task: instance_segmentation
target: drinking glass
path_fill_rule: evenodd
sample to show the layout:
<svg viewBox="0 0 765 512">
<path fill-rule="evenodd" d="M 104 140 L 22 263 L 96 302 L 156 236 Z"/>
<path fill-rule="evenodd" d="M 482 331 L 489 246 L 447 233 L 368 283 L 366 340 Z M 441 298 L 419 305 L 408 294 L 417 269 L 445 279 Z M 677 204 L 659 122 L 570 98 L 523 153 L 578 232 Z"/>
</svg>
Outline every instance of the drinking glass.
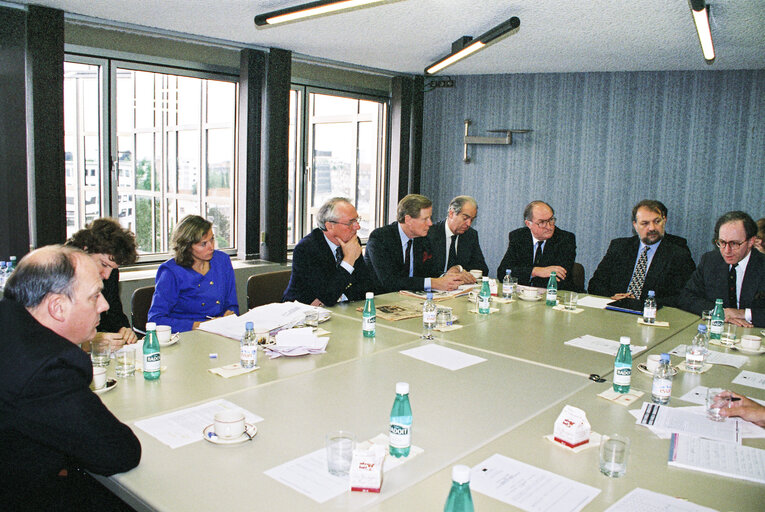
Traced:
<svg viewBox="0 0 765 512">
<path fill-rule="evenodd" d="M 350 469 L 353 450 L 355 446 L 355 434 L 345 431 L 334 431 L 326 435 L 326 451 L 328 466 L 328 472 L 336 476 L 348 476 Z"/>
<path fill-rule="evenodd" d="M 603 435 L 601 441 L 599 463 L 601 473 L 609 477 L 618 478 L 626 474 L 630 442 L 629 438 L 616 434 L 611 435 Z"/>
<path fill-rule="evenodd" d="M 133 376 L 135 372 L 135 368 L 136 356 L 134 347 L 130 346 L 122 348 L 115 353 L 116 366 L 115 371 L 117 376 L 120 377 L 125 378 Z"/>
<path fill-rule="evenodd" d="M 93 366 L 98 367 L 107 367 L 110 363 L 111 347 L 109 339 L 105 338 L 98 340 L 91 341 L 91 358 Z"/>
</svg>

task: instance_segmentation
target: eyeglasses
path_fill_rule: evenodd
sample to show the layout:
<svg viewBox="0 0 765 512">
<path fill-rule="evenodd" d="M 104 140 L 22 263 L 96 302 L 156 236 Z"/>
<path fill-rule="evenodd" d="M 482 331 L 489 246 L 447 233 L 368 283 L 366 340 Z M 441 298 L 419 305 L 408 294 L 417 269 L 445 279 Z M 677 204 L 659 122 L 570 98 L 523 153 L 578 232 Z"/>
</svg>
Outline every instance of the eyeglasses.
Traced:
<svg viewBox="0 0 765 512">
<path fill-rule="evenodd" d="M 552 226 L 554 225 L 556 221 L 556 217 L 554 216 L 550 218 L 545 220 L 540 220 L 532 223 L 541 228 Z"/>
<path fill-rule="evenodd" d="M 747 240 L 743 241 L 726 241 L 718 239 L 714 241 L 714 242 L 717 247 L 721 249 L 728 247 L 733 250 L 736 250 L 747 242 Z"/>
<path fill-rule="evenodd" d="M 360 225 L 360 220 L 362 220 L 359 217 L 351 219 L 347 222 L 344 222 L 332 221 L 333 220 L 327 221 L 335 224 L 343 225 L 349 227 L 354 227 L 354 225 Z"/>
</svg>

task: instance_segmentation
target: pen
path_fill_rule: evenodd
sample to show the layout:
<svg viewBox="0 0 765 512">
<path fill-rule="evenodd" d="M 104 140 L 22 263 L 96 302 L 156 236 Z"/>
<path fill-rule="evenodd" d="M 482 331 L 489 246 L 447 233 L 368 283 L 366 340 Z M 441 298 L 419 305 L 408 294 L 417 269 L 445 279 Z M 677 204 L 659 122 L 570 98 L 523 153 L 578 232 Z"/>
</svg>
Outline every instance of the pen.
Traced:
<svg viewBox="0 0 765 512">
<path fill-rule="evenodd" d="M 739 401 L 742 399 L 739 397 L 731 397 L 730 401 L 732 402 Z"/>
</svg>

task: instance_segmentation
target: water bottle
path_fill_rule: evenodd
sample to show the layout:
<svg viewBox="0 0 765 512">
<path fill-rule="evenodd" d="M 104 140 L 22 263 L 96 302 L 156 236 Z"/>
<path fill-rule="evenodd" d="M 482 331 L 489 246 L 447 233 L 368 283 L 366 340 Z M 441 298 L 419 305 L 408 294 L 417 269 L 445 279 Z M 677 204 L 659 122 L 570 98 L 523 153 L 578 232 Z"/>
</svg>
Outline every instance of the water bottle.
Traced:
<svg viewBox="0 0 765 512">
<path fill-rule="evenodd" d="M 708 346 L 709 338 L 708 338 L 706 325 L 699 323 L 697 333 L 692 340 L 690 345 L 686 346 L 686 352 L 685 356 L 686 360 L 686 367 L 687 371 L 695 373 L 700 373 L 704 365 L 708 352 Z"/>
<path fill-rule="evenodd" d="M 4 289 L 5 282 L 7 278 L 6 273 L 6 262 L 4 261 L 0 261 L 0 290 Z"/>
<path fill-rule="evenodd" d="M 455 465 L 452 470 L 452 485 L 444 508 L 444 512 L 473 512 L 474 508 L 470 491 L 469 483 L 470 479 L 470 468 L 465 465 Z"/>
<path fill-rule="evenodd" d="M 490 312 L 490 305 L 491 295 L 489 281 L 489 277 L 482 277 L 482 286 L 477 298 L 478 304 L 478 313 L 482 315 L 488 315 Z"/>
<path fill-rule="evenodd" d="M 670 355 L 662 352 L 659 366 L 654 372 L 651 397 L 653 403 L 665 405 L 669 402 L 671 394 L 672 386 L 673 376 L 670 364 Z"/>
<path fill-rule="evenodd" d="M 374 292 L 367 292 L 362 315 L 362 332 L 364 337 L 375 337 L 376 333 L 376 312 L 374 300 Z"/>
<path fill-rule="evenodd" d="M 433 334 L 433 329 L 435 328 L 437 315 L 437 308 L 435 303 L 433 300 L 433 292 L 427 292 L 427 298 L 423 305 L 423 333 L 422 338 L 428 340 L 434 339 Z"/>
<path fill-rule="evenodd" d="M 557 305 L 557 296 L 558 288 L 556 275 L 556 271 L 551 271 L 547 286 L 546 305 L 552 307 Z"/>
<path fill-rule="evenodd" d="M 152 322 L 146 322 L 146 329 L 147 332 L 143 344 L 143 375 L 146 380 L 156 380 L 160 378 L 161 360 L 160 351 L 160 347 L 156 333 L 156 323 Z"/>
<path fill-rule="evenodd" d="M 723 307 L 723 299 L 719 298 L 716 300 L 714 308 L 711 315 L 711 326 L 709 336 L 710 339 L 715 340 L 720 340 L 723 332 L 723 328 L 725 319 L 725 315 Z"/>
<path fill-rule="evenodd" d="M 511 269 L 506 269 L 506 274 L 503 280 L 502 293 L 503 291 L 503 298 L 507 299 L 511 299 L 514 293 L 513 286 L 511 282 Z"/>
<path fill-rule="evenodd" d="M 257 362 L 257 341 L 253 326 L 253 322 L 246 322 L 244 335 L 241 339 L 240 348 L 240 361 L 242 368 L 252 368 L 256 366 Z"/>
<path fill-rule="evenodd" d="M 617 392 L 623 394 L 628 393 L 630 389 L 631 379 L 632 359 L 630 347 L 630 338 L 623 335 L 620 339 L 620 346 L 617 353 L 614 364 L 613 389 Z"/>
<path fill-rule="evenodd" d="M 643 319 L 644 323 L 653 324 L 655 323 L 656 319 L 657 306 L 655 296 L 655 292 L 652 290 L 650 290 L 646 299 L 644 303 L 643 314 Z"/>
<path fill-rule="evenodd" d="M 390 416 L 389 445 L 389 453 L 398 458 L 408 456 L 410 452 L 411 442 L 412 412 L 408 396 L 409 392 L 409 384 L 405 382 L 398 382 L 396 385 L 396 395 Z"/>
<path fill-rule="evenodd" d="M 6 270 L 8 275 L 12 273 L 16 266 L 16 256 L 10 256 L 6 266 Z"/>
</svg>

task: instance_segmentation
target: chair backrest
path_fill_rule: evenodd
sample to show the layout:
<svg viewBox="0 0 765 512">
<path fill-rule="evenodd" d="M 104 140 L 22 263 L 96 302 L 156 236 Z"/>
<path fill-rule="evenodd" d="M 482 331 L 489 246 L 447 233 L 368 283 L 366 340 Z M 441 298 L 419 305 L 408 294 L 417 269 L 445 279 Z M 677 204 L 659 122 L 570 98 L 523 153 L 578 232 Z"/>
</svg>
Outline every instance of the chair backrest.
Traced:
<svg viewBox="0 0 765 512">
<path fill-rule="evenodd" d="M 148 320 L 148 314 L 152 301 L 153 295 L 155 288 L 154 286 L 138 287 L 133 293 L 131 299 L 131 321 L 134 330 L 141 333 L 145 333 L 146 324 Z"/>
<path fill-rule="evenodd" d="M 583 265 L 579 263 L 575 262 L 572 268 L 571 275 L 572 282 L 575 286 L 577 291 L 581 292 L 585 291 L 584 283 L 585 279 L 585 273 Z"/>
<path fill-rule="evenodd" d="M 291 272 L 291 269 L 251 275 L 248 279 L 247 284 L 247 300 L 248 310 L 255 307 L 276 302 L 281 302 L 283 294 L 289 283 Z"/>
</svg>

